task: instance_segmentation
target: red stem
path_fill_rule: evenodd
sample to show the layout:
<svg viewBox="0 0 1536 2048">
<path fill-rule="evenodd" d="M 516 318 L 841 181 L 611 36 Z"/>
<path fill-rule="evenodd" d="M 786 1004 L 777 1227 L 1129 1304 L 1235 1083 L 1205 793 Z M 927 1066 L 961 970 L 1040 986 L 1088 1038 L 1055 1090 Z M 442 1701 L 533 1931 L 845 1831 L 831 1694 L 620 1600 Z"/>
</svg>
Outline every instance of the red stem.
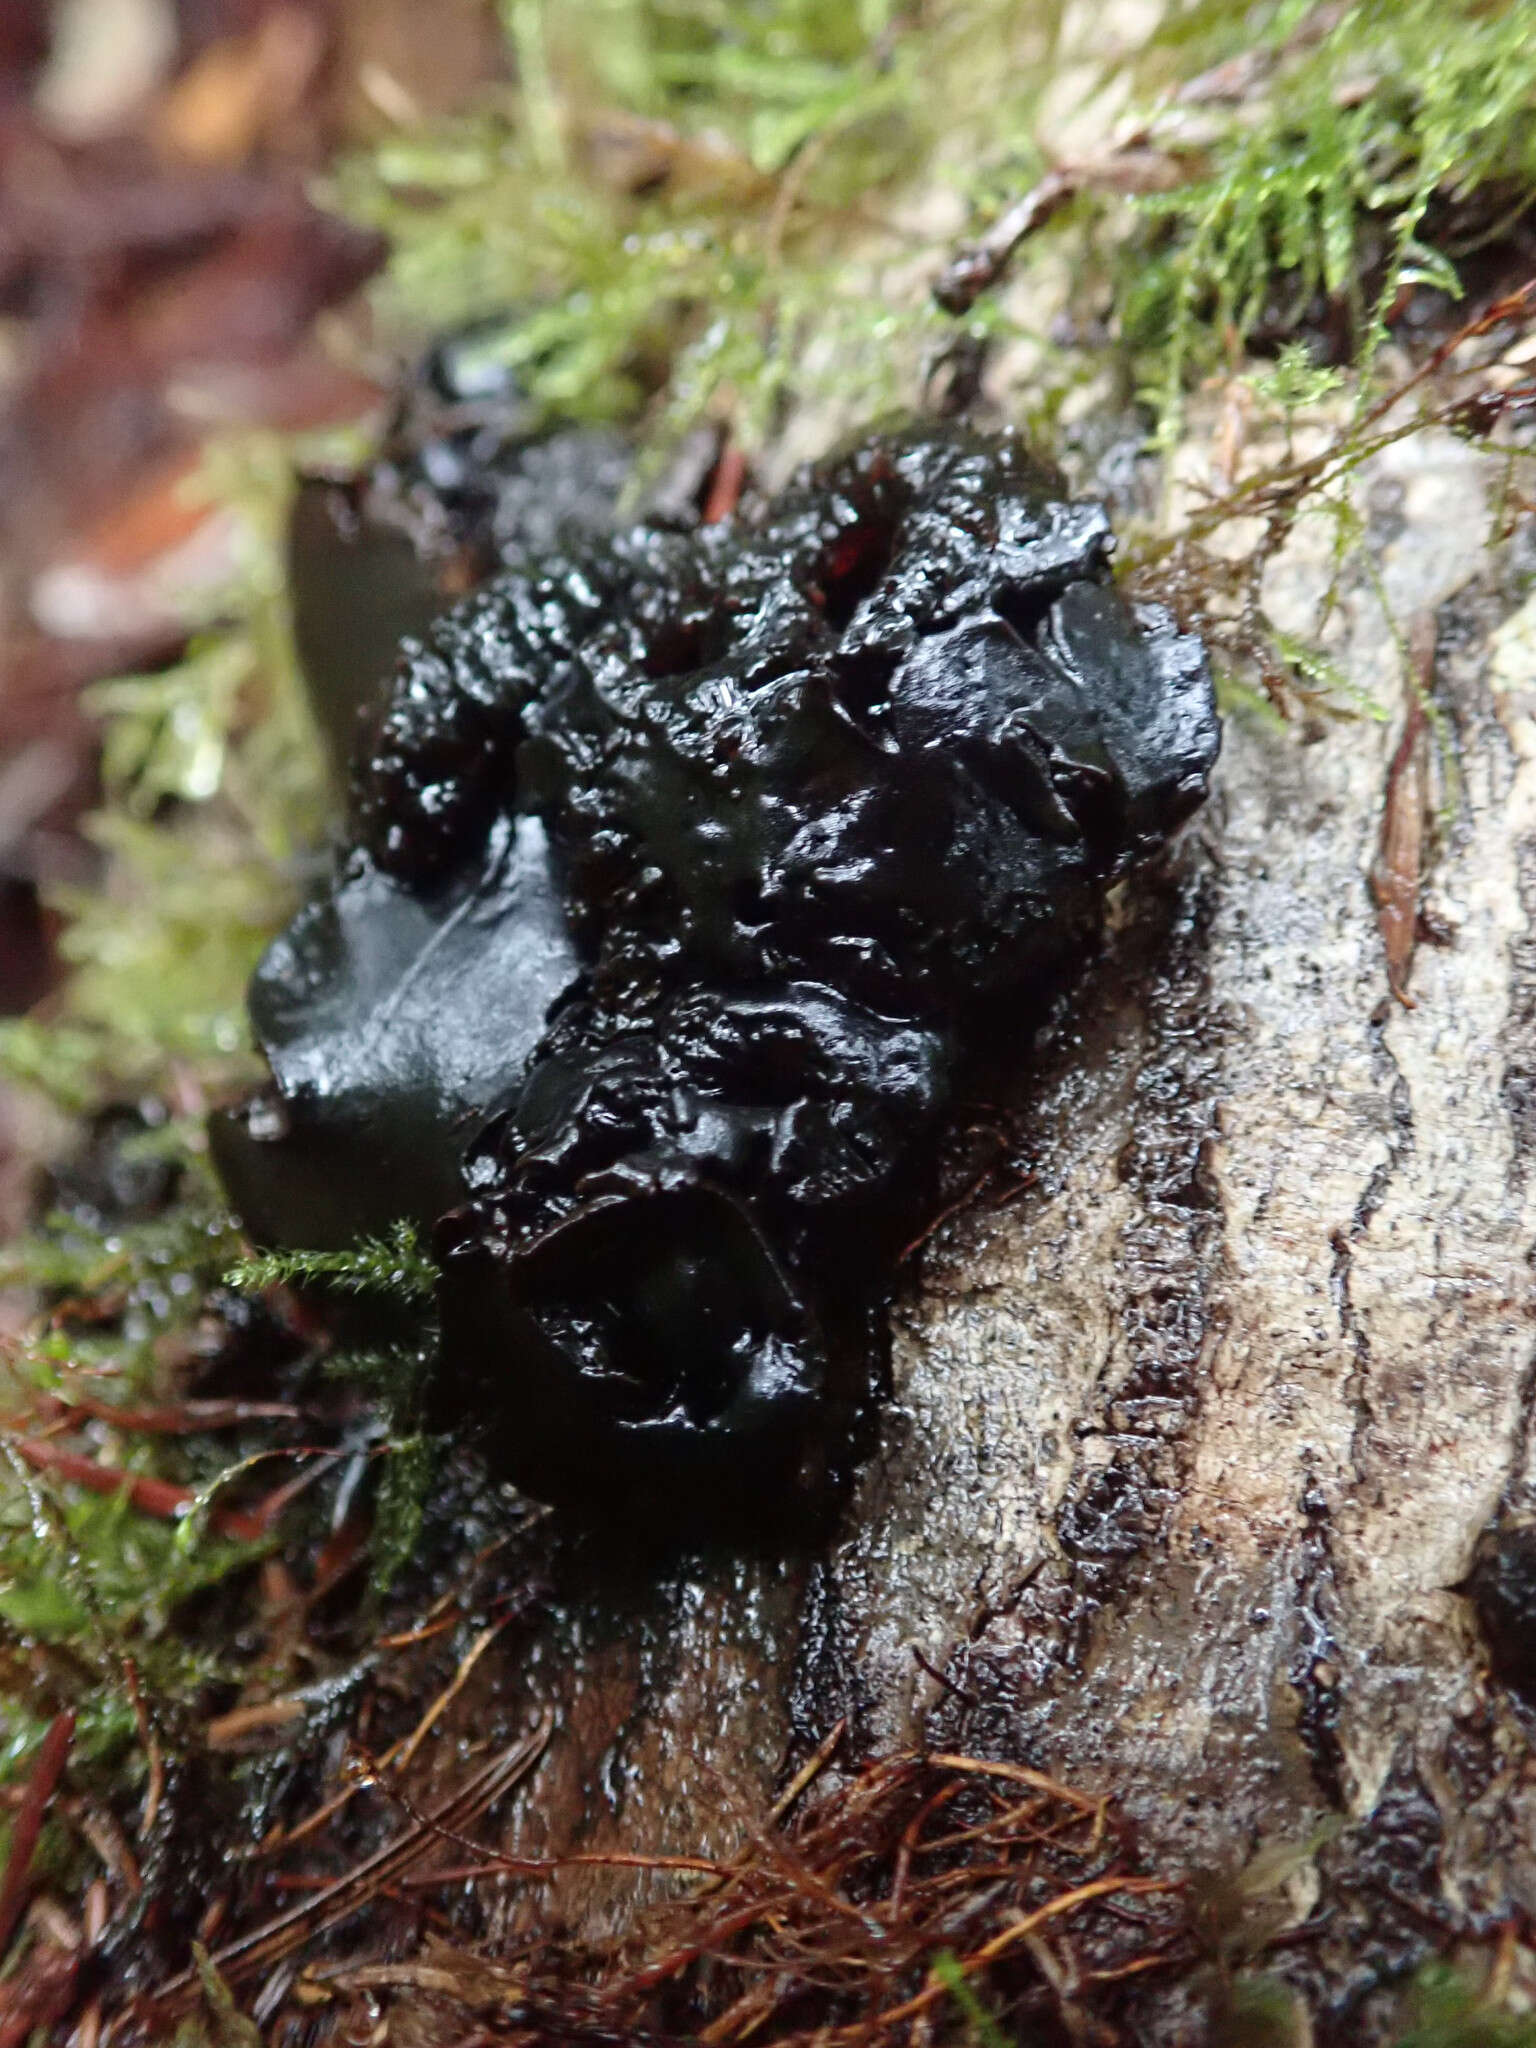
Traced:
<svg viewBox="0 0 1536 2048">
<path fill-rule="evenodd" d="M 736 444 L 728 439 L 719 455 L 701 520 L 705 525 L 722 522 L 733 514 L 739 502 L 745 482 L 747 466 L 744 451 Z"/>
<path fill-rule="evenodd" d="M 190 1509 L 196 1497 L 191 1489 L 151 1476 L 126 1472 L 37 1439 L 13 1438 L 13 1449 L 36 1470 L 55 1473 L 61 1478 L 103 1495 L 125 1492 L 134 1508 L 161 1519 L 177 1519 Z M 242 1541 L 257 1541 L 268 1533 L 269 1522 L 265 1516 L 216 1507 L 209 1518 L 217 1532 Z"/>
<path fill-rule="evenodd" d="M 76 1715 L 66 1709 L 55 1716 L 45 1734 L 14 1821 L 9 1853 L 0 1887 L 0 1957 L 7 1950 L 26 1902 L 31 1863 L 46 1810 L 61 1777 L 73 1737 Z"/>
</svg>

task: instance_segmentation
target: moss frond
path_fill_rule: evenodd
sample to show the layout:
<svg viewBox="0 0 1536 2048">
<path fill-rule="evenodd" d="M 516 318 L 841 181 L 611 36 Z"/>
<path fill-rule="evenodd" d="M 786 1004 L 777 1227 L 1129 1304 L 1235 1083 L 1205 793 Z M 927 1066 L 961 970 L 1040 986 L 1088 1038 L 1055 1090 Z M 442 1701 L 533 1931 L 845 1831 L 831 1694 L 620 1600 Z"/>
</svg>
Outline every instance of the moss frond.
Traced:
<svg viewBox="0 0 1536 2048">
<path fill-rule="evenodd" d="M 178 1691 L 193 1675 L 206 1675 L 207 1660 L 177 1644 L 172 1625 L 175 1612 L 195 1595 L 215 1586 L 252 1557 L 252 1545 L 203 1531 L 195 1543 L 182 1542 L 178 1523 L 150 1518 L 135 1510 L 126 1491 L 105 1495 L 73 1493 L 29 1479 L 25 1491 L 0 1491 L 0 1625 L 31 1642 L 70 1648 L 93 1643 L 110 1694 L 115 1697 L 121 1675 L 112 1658 L 132 1650 L 152 1681 Z M 121 1467 L 129 1475 L 148 1471 L 145 1452 Z"/>
<path fill-rule="evenodd" d="M 432 1297 L 439 1269 L 419 1243 L 416 1232 L 408 1222 L 397 1223 L 387 1238 L 363 1238 L 351 1249 L 330 1252 L 283 1250 L 238 1261 L 225 1276 L 228 1286 L 258 1291 L 276 1285 L 301 1285 L 321 1283 L 348 1293 L 396 1296 L 416 1303 Z"/>
<path fill-rule="evenodd" d="M 371 1587 L 377 1595 L 387 1591 L 416 1553 L 421 1534 L 428 1495 L 442 1462 L 443 1446 L 440 1438 L 416 1433 L 389 1443 L 374 1493 L 374 1523 L 370 1541 Z"/>
<path fill-rule="evenodd" d="M 195 1192 L 153 1220 L 136 1224 L 97 1226 L 70 1211 L 55 1211 L 36 1234 L 4 1248 L 0 1256 L 0 1287 L 27 1286 L 48 1294 L 86 1302 L 109 1293 L 129 1306 L 144 1310 L 134 1327 L 152 1336 L 151 1324 L 175 1325 L 185 1317 L 187 1295 L 213 1284 L 239 1246 L 231 1217 L 199 1199 Z M 121 1337 L 114 1337 L 114 1356 L 126 1363 Z"/>
<path fill-rule="evenodd" d="M 1459 296 L 1458 259 L 1469 252 L 1477 230 L 1455 231 L 1449 219 L 1489 194 L 1493 214 L 1524 209 L 1536 190 L 1536 45 L 1527 8 L 1513 0 L 1358 0 L 1334 14 L 1281 6 L 1248 51 L 1273 65 L 1268 82 L 1251 100 L 1219 115 L 1206 134 L 1176 105 L 1165 110 L 1152 131 L 1174 146 L 1182 135 L 1205 151 L 1209 168 L 1188 183 L 1137 202 L 1148 232 L 1128 245 L 1119 309 L 1128 340 L 1148 353 L 1164 444 L 1176 438 L 1185 385 L 1267 324 L 1283 329 L 1318 297 L 1346 308 L 1360 362 L 1374 358 L 1403 287 L 1420 281 Z M 1448 216 L 1443 243 L 1428 233 L 1432 204 Z M 1320 36 L 1307 30 L 1323 19 L 1332 23 Z"/>
<path fill-rule="evenodd" d="M 1008 2038 L 997 2021 L 987 2009 L 953 1952 L 947 1951 L 934 1959 L 932 1977 L 945 1988 L 962 2015 L 966 2026 L 966 2040 L 976 2048 L 1008 2048 Z"/>
<path fill-rule="evenodd" d="M 925 352 L 953 331 L 910 271 L 939 241 L 900 217 L 905 198 L 1017 163 L 1057 11 L 1050 0 L 942 0 L 908 19 L 882 0 L 834 9 L 797 0 L 606 0 L 599 28 L 536 0 L 511 0 L 515 49 L 531 59 L 514 100 L 426 136 L 406 135 L 336 171 L 332 196 L 347 213 L 390 234 L 396 253 L 378 294 L 384 320 L 407 333 L 483 315 L 510 314 L 504 354 L 551 415 L 609 418 L 649 408 L 652 437 L 663 445 L 702 416 L 725 418 L 749 448 L 766 441 L 787 388 L 802 402 L 839 401 L 858 419 L 915 394 Z"/>
</svg>

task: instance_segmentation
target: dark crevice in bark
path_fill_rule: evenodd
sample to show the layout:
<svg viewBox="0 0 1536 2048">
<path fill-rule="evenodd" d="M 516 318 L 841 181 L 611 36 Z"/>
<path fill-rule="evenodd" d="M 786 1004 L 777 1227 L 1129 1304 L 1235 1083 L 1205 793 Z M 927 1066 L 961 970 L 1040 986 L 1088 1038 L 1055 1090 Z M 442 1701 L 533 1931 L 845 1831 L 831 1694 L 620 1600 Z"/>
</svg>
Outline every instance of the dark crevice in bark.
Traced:
<svg viewBox="0 0 1536 2048">
<path fill-rule="evenodd" d="M 1334 1255 L 1330 1280 L 1341 1332 L 1356 1361 L 1346 1393 L 1355 1413 L 1351 1439 L 1351 1466 L 1357 1483 L 1364 1478 L 1364 1453 L 1376 1420 L 1368 1392 L 1371 1361 L 1370 1337 L 1356 1311 L 1352 1294 L 1353 1256 L 1383 1205 L 1396 1174 L 1414 1149 L 1412 1102 L 1407 1080 L 1387 1041 L 1385 1026 L 1390 1012 L 1384 1007 L 1371 1021 L 1370 1038 L 1373 1078 L 1385 1089 L 1390 1117 L 1386 1156 L 1373 1169 L 1358 1200 L 1348 1227 L 1334 1230 L 1330 1239 Z"/>
<path fill-rule="evenodd" d="M 1132 1093 L 1130 1133 L 1117 1160 L 1118 1179 L 1134 1193 L 1135 1211 L 1119 1242 L 1120 1320 L 1129 1368 L 1077 1430 L 1086 1452 L 1055 1520 L 1056 1555 L 1032 1566 L 972 1624 L 964 1651 L 943 1668 L 950 1679 L 978 1697 L 975 1707 L 945 1692 L 932 1704 L 929 1739 L 965 1743 L 990 1754 L 1026 1754 L 1043 1733 L 1047 1697 L 1085 1672 L 1101 1617 L 1113 1609 L 1121 1618 L 1144 1586 L 1182 1494 L 1216 1315 L 1211 1284 L 1221 1256 L 1223 1217 L 1211 1156 L 1218 1124 L 1220 1025 L 1213 1015 L 1206 955 L 1220 878 L 1204 861 L 1180 885 L 1144 987 L 1147 1047 Z"/>
<path fill-rule="evenodd" d="M 1295 1549 L 1293 1576 L 1296 1594 L 1295 1615 L 1298 1638 L 1288 1676 L 1297 1697 L 1297 1732 L 1310 1760 L 1313 1777 L 1327 1804 L 1339 1810 L 1345 1808 L 1344 1753 L 1339 1728 L 1341 1713 L 1341 1669 L 1330 1614 L 1334 1596 L 1334 1573 L 1328 1501 L 1321 1488 L 1310 1487 L 1300 1504 L 1305 1526 Z"/>
</svg>

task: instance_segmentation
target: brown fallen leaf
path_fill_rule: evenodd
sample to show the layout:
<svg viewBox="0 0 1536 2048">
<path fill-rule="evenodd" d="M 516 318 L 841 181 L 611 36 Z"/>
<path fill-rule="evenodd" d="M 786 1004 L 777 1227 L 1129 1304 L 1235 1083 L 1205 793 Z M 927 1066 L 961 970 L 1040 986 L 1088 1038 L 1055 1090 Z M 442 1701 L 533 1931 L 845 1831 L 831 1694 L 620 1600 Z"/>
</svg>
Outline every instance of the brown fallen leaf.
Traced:
<svg viewBox="0 0 1536 2048">
<path fill-rule="evenodd" d="M 0 293 L 29 288 L 39 308 L 26 327 L 16 374 L 0 395 L 0 467 L 8 487 L 0 513 L 0 544 L 6 581 L 23 584 L 49 561 L 77 548 L 98 521 L 114 517 L 133 493 L 187 458 L 197 436 L 195 387 L 259 371 L 269 388 L 243 397 L 288 410 L 272 378 L 311 349 L 315 317 L 349 297 L 383 260 L 383 240 L 318 212 L 290 173 L 260 177 L 206 169 L 169 171 L 134 153 L 113 164 L 101 152 L 48 150 L 37 137 L 9 136 L 0 127 Z M 301 395 L 305 411 L 346 399 L 318 388 Z M 302 381 L 314 385 L 311 356 Z"/>
<path fill-rule="evenodd" d="M 51 35 L 50 10 L 43 0 L 9 0 L 0 10 L 0 104 L 13 99 L 20 101 L 29 94 L 36 74 L 47 59 Z"/>
<path fill-rule="evenodd" d="M 1411 688 L 1404 727 L 1388 769 L 1379 848 L 1370 878 L 1392 994 L 1405 1008 L 1416 1007 L 1406 988 L 1414 955 L 1426 836 L 1428 784 L 1425 699 L 1434 671 L 1436 627 L 1432 613 L 1417 615 L 1410 637 Z"/>
</svg>

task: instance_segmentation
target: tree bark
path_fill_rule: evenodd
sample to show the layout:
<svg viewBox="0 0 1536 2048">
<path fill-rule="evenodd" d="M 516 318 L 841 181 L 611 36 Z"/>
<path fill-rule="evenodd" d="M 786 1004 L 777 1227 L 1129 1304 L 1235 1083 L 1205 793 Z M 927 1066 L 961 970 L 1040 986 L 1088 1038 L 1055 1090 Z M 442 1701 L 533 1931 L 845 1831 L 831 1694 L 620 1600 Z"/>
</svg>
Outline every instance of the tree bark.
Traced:
<svg viewBox="0 0 1536 2048">
<path fill-rule="evenodd" d="M 1451 439 L 1426 435 L 1390 451 L 1363 480 L 1378 575 L 1348 589 L 1326 632 L 1339 667 L 1385 716 L 1228 717 L 1215 793 L 1163 872 L 1129 890 L 1104 948 L 1041 1047 L 1021 1046 L 1012 1115 L 1024 1132 L 1033 1182 L 1005 1205 L 965 1209 L 928 1243 L 897 1317 L 896 1398 L 834 1542 L 811 1559 L 699 1561 L 659 1581 L 571 1558 L 544 1632 L 486 1669 L 502 1713 L 553 1703 L 559 1732 L 508 1826 L 509 1845 L 723 1852 L 769 1801 L 786 1763 L 848 1717 L 846 1752 L 928 1742 L 1027 1761 L 1121 1801 L 1167 1868 L 1230 1873 L 1276 1841 L 1303 1844 L 1286 1893 L 1292 1922 L 1329 1907 L 1278 1959 L 1324 2018 L 1452 1936 L 1536 1904 L 1536 1809 L 1520 1703 L 1491 1678 L 1463 1581 L 1490 1516 L 1536 1499 L 1530 1440 L 1532 1247 L 1536 1239 L 1536 600 L 1519 609 L 1518 562 L 1486 551 L 1488 464 Z M 1372 884 L 1390 770 L 1411 701 L 1393 620 L 1433 616 L 1441 806 L 1425 908 L 1439 943 L 1418 945 L 1408 1006 L 1392 997 Z M 1329 571 L 1327 523 L 1308 519 L 1269 572 L 1265 595 L 1279 624 L 1310 635 Z M 584 1871 L 556 1894 L 564 1918 L 590 1933 L 621 1921 L 637 1888 Z M 513 1888 L 508 1923 L 534 1911 Z"/>
</svg>

